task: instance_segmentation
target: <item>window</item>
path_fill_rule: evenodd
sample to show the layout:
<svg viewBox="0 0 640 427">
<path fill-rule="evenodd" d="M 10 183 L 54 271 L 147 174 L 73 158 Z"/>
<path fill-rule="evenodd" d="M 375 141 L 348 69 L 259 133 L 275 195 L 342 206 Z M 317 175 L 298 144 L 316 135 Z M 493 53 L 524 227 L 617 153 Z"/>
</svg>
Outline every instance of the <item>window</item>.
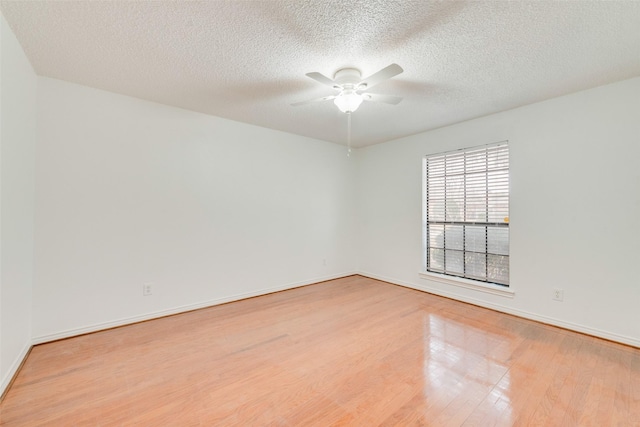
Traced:
<svg viewBox="0 0 640 427">
<path fill-rule="evenodd" d="M 424 160 L 424 175 L 425 263 L 427 271 L 509 287 L 509 151 L 507 142 L 426 156 Z"/>
</svg>

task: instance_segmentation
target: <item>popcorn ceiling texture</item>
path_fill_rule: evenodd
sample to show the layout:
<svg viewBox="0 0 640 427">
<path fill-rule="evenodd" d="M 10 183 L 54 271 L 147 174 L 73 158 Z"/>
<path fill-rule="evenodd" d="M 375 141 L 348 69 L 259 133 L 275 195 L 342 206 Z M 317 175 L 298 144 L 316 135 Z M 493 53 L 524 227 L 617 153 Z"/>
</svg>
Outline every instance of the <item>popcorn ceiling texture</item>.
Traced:
<svg viewBox="0 0 640 427">
<path fill-rule="evenodd" d="M 346 143 L 346 117 L 330 101 L 291 108 L 290 103 L 332 94 L 332 90 L 306 77 L 304 73 L 318 71 L 330 77 L 340 68 L 357 67 L 365 77 L 394 62 L 402 66 L 406 72 L 375 87 L 371 92 L 405 97 L 399 105 L 364 103 L 352 118 L 354 147 L 374 144 L 553 97 L 640 75 L 640 2 L 632 1 L 472 1 L 379 0 L 343 1 L 296 0 L 244 1 L 0 1 L 2 11 L 38 74 L 182 108 L 342 144 Z"/>
</svg>

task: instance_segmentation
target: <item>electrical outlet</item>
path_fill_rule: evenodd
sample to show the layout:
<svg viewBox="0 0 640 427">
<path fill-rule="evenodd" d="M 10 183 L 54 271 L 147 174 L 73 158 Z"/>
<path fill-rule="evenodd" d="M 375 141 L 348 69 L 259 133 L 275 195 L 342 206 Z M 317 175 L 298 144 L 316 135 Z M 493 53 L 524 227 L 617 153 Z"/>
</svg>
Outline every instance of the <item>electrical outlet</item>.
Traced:
<svg viewBox="0 0 640 427">
<path fill-rule="evenodd" d="M 553 299 L 557 301 L 563 301 L 563 295 L 564 291 L 561 289 L 554 289 L 553 292 Z"/>
<path fill-rule="evenodd" d="M 151 296 L 152 294 L 152 285 L 150 284 L 144 284 L 143 287 L 143 296 Z"/>
<path fill-rule="evenodd" d="M 326 267 L 327 266 L 327 262 L 326 259 L 323 259 L 323 266 Z"/>
</svg>

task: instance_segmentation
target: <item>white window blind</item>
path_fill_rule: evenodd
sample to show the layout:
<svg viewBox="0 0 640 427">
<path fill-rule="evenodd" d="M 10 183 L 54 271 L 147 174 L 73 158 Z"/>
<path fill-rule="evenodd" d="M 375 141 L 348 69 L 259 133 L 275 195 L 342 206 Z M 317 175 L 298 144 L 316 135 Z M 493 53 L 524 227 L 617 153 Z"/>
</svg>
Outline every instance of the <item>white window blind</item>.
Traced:
<svg viewBox="0 0 640 427">
<path fill-rule="evenodd" d="M 509 150 L 507 142 L 427 156 L 424 161 L 424 181 L 426 267 L 427 271 L 509 286 Z"/>
</svg>

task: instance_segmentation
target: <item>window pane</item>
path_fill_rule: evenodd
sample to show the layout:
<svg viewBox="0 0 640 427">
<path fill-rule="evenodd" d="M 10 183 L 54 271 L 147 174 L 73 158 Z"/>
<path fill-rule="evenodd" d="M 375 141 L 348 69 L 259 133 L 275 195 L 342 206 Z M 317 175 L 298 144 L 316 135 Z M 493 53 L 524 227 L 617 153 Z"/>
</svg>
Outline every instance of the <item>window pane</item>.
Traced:
<svg viewBox="0 0 640 427">
<path fill-rule="evenodd" d="M 496 283 L 508 285 L 509 281 L 509 270 L 508 257 L 500 255 L 487 255 L 487 259 L 488 263 L 487 268 L 487 281 Z"/>
<path fill-rule="evenodd" d="M 484 254 L 467 252 L 465 255 L 465 264 L 466 276 L 475 279 L 486 280 L 486 255 Z"/>
<path fill-rule="evenodd" d="M 469 152 L 467 156 L 467 173 L 481 172 L 485 172 L 487 165 L 487 158 L 485 150 L 480 150 L 473 152 Z"/>
<path fill-rule="evenodd" d="M 444 249 L 430 249 L 429 252 L 428 267 L 429 265 L 430 270 L 440 271 L 444 271 Z"/>
<path fill-rule="evenodd" d="M 431 221 L 445 221 L 445 203 L 444 199 L 439 200 L 430 200 L 428 206 L 428 214 Z"/>
<path fill-rule="evenodd" d="M 457 226 L 447 225 L 445 231 L 445 249 L 451 249 L 462 250 L 464 249 L 463 234 L 463 226 Z"/>
<path fill-rule="evenodd" d="M 468 251 L 484 253 L 486 250 L 486 227 L 478 226 L 465 226 L 465 250 Z"/>
<path fill-rule="evenodd" d="M 447 199 L 446 215 L 445 220 L 448 221 L 464 221 L 464 199 L 455 200 L 457 199 Z"/>
<path fill-rule="evenodd" d="M 464 177 L 460 175 L 458 176 L 447 176 L 446 183 L 446 216 L 445 220 L 450 221 L 460 221 L 464 220 Z"/>
<path fill-rule="evenodd" d="M 430 224 L 432 225 L 428 225 L 428 233 L 429 237 L 428 246 L 432 248 L 444 248 L 444 225 L 434 224 Z"/>
<path fill-rule="evenodd" d="M 508 196 L 489 196 L 488 203 L 489 212 L 488 217 L 488 222 L 505 222 L 505 218 L 509 216 L 509 200 Z"/>
<path fill-rule="evenodd" d="M 509 229 L 506 227 L 488 227 L 487 232 L 487 252 L 492 254 L 509 255 Z"/>
<path fill-rule="evenodd" d="M 450 250 L 446 250 L 445 257 L 446 255 L 446 269 L 449 273 L 462 275 L 464 272 L 464 265 L 463 252 L 461 251 Z"/>
<path fill-rule="evenodd" d="M 466 203 L 466 221 L 479 222 L 487 222 L 487 201 L 486 197 L 475 197 L 473 198 L 467 198 Z"/>
<path fill-rule="evenodd" d="M 464 173 L 464 168 L 465 156 L 463 152 L 458 152 L 453 154 L 449 154 L 445 156 L 445 163 L 446 175 L 449 176 L 460 175 Z"/>
<path fill-rule="evenodd" d="M 468 174 L 466 177 L 466 185 L 467 197 L 486 197 L 487 187 L 486 172 L 478 173 Z"/>
<path fill-rule="evenodd" d="M 496 148 L 487 150 L 487 159 L 489 167 L 495 169 L 508 169 L 509 156 L 508 151 L 505 147 L 494 147 Z"/>
</svg>

